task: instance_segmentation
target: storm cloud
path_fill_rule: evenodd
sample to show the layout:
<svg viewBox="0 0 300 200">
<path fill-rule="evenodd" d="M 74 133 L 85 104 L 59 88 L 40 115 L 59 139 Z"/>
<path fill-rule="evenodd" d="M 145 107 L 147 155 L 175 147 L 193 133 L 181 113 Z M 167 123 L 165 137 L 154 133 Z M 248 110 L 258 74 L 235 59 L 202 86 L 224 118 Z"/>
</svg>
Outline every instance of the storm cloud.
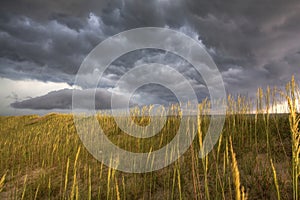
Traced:
<svg viewBox="0 0 300 200">
<path fill-rule="evenodd" d="M 45 95 L 33 98 L 30 98 L 26 100 L 18 102 L 18 101 L 11 104 L 12 108 L 20 108 L 20 109 L 24 108 L 36 110 L 40 110 L 63 109 L 72 109 L 72 95 L 75 90 L 69 89 L 62 89 L 64 90 L 52 91 Z M 90 96 L 90 94 L 93 94 L 95 98 L 93 108 L 96 109 L 111 109 L 111 97 L 112 93 L 103 89 L 97 89 L 95 90 L 76 90 L 77 98 L 80 98 L 80 103 L 76 108 L 84 110 L 91 107 L 91 103 L 90 105 L 91 99 L 87 99 L 87 96 Z M 126 102 L 121 99 L 125 98 L 121 95 L 117 95 L 116 97 L 118 100 L 117 104 L 115 108 L 126 108 Z M 134 106 L 134 103 L 129 104 Z"/>
<path fill-rule="evenodd" d="M 16 80 L 34 79 L 34 80 L 66 83 L 72 86 L 75 80 L 75 76 L 83 60 L 94 47 L 108 37 L 123 31 L 135 28 L 152 26 L 159 27 L 167 27 L 184 33 L 192 37 L 202 44 L 214 60 L 222 75 L 227 92 L 235 94 L 240 93 L 255 95 L 256 88 L 270 85 L 282 87 L 294 74 L 299 81 L 300 45 L 300 4 L 299 0 L 283 1 L 279 0 L 269 1 L 250 0 L 240 1 L 235 0 L 225 1 L 215 0 L 209 1 L 187 0 L 161 0 L 145 1 L 127 0 L 101 1 L 91 0 L 83 1 L 75 0 L 42 2 L 37 0 L 23 1 L 13 1 L 3 0 L 0 7 L 0 77 Z M 200 75 L 193 70 L 192 66 L 181 59 L 162 51 L 140 51 L 125 55 L 118 59 L 109 67 L 100 83 L 99 88 L 106 91 L 115 89 L 114 85 L 121 76 L 131 68 L 139 64 L 154 62 L 168 64 L 183 74 L 197 90 L 199 99 L 207 97 L 207 90 L 203 89 L 204 82 Z M 11 105 L 16 108 L 25 107 L 32 109 L 68 108 L 70 101 L 71 90 L 62 90 L 28 100 L 19 101 Z M 173 98 L 158 86 L 144 87 L 138 95 L 150 96 L 144 102 L 166 102 Z M 89 88 L 89 80 L 95 78 L 92 73 L 86 73 L 86 87 Z M 46 104 L 41 103 L 49 99 L 54 99 Z"/>
</svg>

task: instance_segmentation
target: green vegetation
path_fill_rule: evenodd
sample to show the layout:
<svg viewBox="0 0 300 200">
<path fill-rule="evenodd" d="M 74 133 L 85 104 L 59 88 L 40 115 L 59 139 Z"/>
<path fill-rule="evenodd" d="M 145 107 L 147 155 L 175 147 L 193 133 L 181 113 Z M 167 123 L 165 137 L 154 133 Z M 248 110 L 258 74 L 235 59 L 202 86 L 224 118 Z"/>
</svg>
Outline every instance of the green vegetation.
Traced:
<svg viewBox="0 0 300 200">
<path fill-rule="evenodd" d="M 219 140 L 212 151 L 203 159 L 199 159 L 199 151 L 210 122 L 210 117 L 207 113 L 210 106 L 208 100 L 199 105 L 202 114 L 198 117 L 198 130 L 194 141 L 186 153 L 174 163 L 163 169 L 149 173 L 137 174 L 124 173 L 107 167 L 91 156 L 85 148 L 76 132 L 72 115 L 52 113 L 41 117 L 36 115 L 8 117 L 0 117 L 0 199 L 129 199 L 265 199 L 299 199 L 299 182 L 300 166 L 299 162 L 300 146 L 299 117 L 297 110 L 299 103 L 299 89 L 293 78 L 284 92 L 277 89 L 258 90 L 257 100 L 253 100 L 240 96 L 236 98 L 229 96 L 227 101 L 228 106 L 225 124 Z M 174 137 L 180 123 L 180 116 L 169 116 L 161 132 L 148 139 L 137 139 L 127 135 L 120 130 L 111 116 L 101 113 L 97 117 L 108 138 L 120 147 L 133 152 L 148 152 L 156 150 L 168 143 Z M 269 111 L 287 100 L 290 114 L 274 114 Z M 127 119 L 123 119 L 126 123 L 132 120 L 141 125 L 147 125 L 150 119 L 146 116 Z"/>
</svg>

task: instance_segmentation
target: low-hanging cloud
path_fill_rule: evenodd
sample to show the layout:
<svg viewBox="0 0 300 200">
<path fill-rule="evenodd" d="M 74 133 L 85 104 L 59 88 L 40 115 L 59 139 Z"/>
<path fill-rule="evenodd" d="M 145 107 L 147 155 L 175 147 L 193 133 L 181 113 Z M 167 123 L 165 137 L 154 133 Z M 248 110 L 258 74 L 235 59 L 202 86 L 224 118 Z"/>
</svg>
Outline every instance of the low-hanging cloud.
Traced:
<svg viewBox="0 0 300 200">
<path fill-rule="evenodd" d="M 72 89 L 64 89 L 62 90 L 54 91 L 42 96 L 32 98 L 21 101 L 18 101 L 11 104 L 13 108 L 25 109 L 42 110 L 61 109 L 65 109 L 69 110 L 72 109 L 72 97 L 74 90 Z M 75 89 L 76 94 L 78 95 L 75 97 L 80 99 L 80 105 L 76 105 L 78 109 L 86 109 L 91 107 L 90 102 L 92 101 L 88 98 L 89 94 L 95 94 L 95 109 L 111 109 L 111 99 L 112 93 L 104 89 L 88 90 L 81 90 Z M 124 96 L 116 94 L 117 101 L 116 108 L 127 108 L 127 102 L 122 100 Z M 131 103 L 130 106 L 134 105 L 134 103 Z"/>
</svg>

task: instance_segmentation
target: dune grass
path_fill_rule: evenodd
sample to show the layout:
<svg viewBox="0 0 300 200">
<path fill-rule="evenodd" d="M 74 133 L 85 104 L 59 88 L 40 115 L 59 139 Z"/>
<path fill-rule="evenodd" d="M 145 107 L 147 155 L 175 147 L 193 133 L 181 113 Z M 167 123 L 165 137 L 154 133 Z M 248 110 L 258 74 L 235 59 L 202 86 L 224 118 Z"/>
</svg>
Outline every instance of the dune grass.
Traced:
<svg viewBox="0 0 300 200">
<path fill-rule="evenodd" d="M 174 163 L 163 169 L 149 173 L 135 174 L 121 172 L 107 167 L 92 157 L 85 148 L 76 132 L 72 115 L 54 113 L 43 116 L 32 115 L 28 116 L 0 117 L 0 199 L 131 199 L 278 199 L 299 199 L 299 175 L 300 171 L 299 160 L 300 145 L 299 140 L 299 115 L 297 111 L 299 102 L 299 88 L 293 78 L 284 91 L 268 88 L 264 91 L 260 88 L 256 99 L 251 99 L 241 96 L 229 96 L 227 100 L 228 107 L 224 126 L 218 142 L 210 154 L 203 159 L 199 158 L 199 152 L 210 122 L 209 107 L 209 101 L 205 100 L 199 106 L 201 116 L 198 116 L 198 128 L 196 137 L 188 151 Z M 96 116 L 105 133 L 112 142 L 129 151 L 136 152 L 148 152 L 156 150 L 168 143 L 174 137 L 180 123 L 180 116 L 169 116 L 161 132 L 149 139 L 138 139 L 127 135 L 120 130 L 112 117 L 104 113 L 100 113 Z M 269 110 L 286 101 L 288 102 L 289 114 L 274 113 Z M 150 120 L 148 116 L 134 117 L 133 121 L 141 125 L 147 125 Z M 131 123 L 132 119 L 125 118 L 124 123 Z M 143 110 L 152 109 L 148 107 Z"/>
</svg>

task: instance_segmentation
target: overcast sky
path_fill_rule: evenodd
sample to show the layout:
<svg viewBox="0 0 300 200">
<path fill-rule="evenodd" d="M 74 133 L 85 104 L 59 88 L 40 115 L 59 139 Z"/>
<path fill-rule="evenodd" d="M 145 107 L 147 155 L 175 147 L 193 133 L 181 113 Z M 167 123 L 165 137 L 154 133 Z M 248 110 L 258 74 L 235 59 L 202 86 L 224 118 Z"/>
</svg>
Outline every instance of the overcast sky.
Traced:
<svg viewBox="0 0 300 200">
<path fill-rule="evenodd" d="M 86 85 L 74 85 L 76 74 L 83 60 L 93 48 L 108 37 L 129 29 L 143 27 L 165 27 L 182 32 L 197 40 L 208 52 L 215 62 L 223 78 L 225 84 L 226 92 L 254 96 L 257 88 L 269 85 L 281 87 L 294 75 L 298 81 L 300 77 L 300 0 L 294 0 L 285 1 L 279 0 L 266 1 L 256 0 L 231 1 L 212 0 L 208 1 L 196 0 L 125 0 L 121 1 L 85 0 L 46 1 L 34 0 L 1 0 L 0 8 L 0 115 L 11 115 L 35 113 L 42 114 L 54 111 L 69 112 L 72 105 L 72 90 L 81 90 L 83 97 L 85 90 L 91 90 L 88 83 L 93 78 L 93 73 L 85 73 Z M 112 93 L 117 92 L 121 99 L 130 83 L 125 83 L 122 91 L 114 86 L 121 76 L 132 68 L 142 64 L 155 62 L 168 65 L 182 73 L 195 89 L 199 100 L 207 96 L 208 92 L 200 75 L 196 73 L 192 66 L 183 59 L 173 54 L 160 50 L 141 50 L 124 55 L 113 62 L 104 75 L 96 92 L 97 108 L 102 109 L 110 108 L 109 101 Z M 172 91 L 158 85 L 153 84 L 137 89 L 133 103 L 140 104 L 177 102 Z M 141 79 L 146 77 L 140 76 L 134 78 Z"/>
</svg>

